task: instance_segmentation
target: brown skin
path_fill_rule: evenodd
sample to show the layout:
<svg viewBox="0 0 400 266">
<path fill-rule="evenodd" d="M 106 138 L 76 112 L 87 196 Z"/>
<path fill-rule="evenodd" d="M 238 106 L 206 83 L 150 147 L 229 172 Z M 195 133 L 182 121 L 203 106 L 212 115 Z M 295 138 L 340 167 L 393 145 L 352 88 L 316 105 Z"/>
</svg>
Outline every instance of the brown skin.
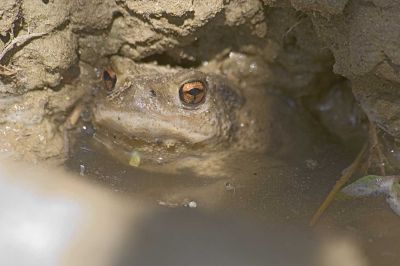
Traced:
<svg viewBox="0 0 400 266">
<path fill-rule="evenodd" d="M 288 105 L 283 98 L 268 93 L 267 85 L 250 76 L 246 79 L 238 75 L 215 75 L 215 67 L 202 67 L 203 71 L 172 68 L 153 64 L 138 64 L 129 59 L 116 56 L 111 59 L 112 72 L 107 68 L 103 89 L 96 97 L 93 112 L 93 121 L 96 131 L 95 137 L 110 154 L 126 163 L 134 159 L 136 167 L 138 153 L 140 157 L 140 167 L 154 171 L 175 173 L 183 168 L 192 171 L 201 176 L 227 176 L 228 161 L 237 156 L 246 156 L 247 152 L 256 153 L 281 154 L 292 151 L 293 143 L 299 143 L 298 139 L 304 140 L 304 134 L 308 134 L 299 115 L 299 110 Z M 232 83 L 242 85 L 240 92 Z M 303 145 L 311 145 L 303 141 Z M 239 64 L 232 64 L 233 68 Z M 229 76 L 229 81 L 224 76 Z"/>
<path fill-rule="evenodd" d="M 172 70 L 157 66 L 153 68 L 143 65 L 138 65 L 127 59 L 114 58 L 111 71 L 108 67 L 103 74 L 104 84 L 104 90 L 96 96 L 93 114 L 93 119 L 96 129 L 96 134 L 103 143 L 110 140 L 112 135 L 114 142 L 122 143 L 126 150 L 139 149 L 148 153 L 156 151 L 156 156 L 147 156 L 147 158 L 155 157 L 174 146 L 175 158 L 177 153 L 186 154 L 189 149 L 191 154 L 199 154 L 205 151 L 216 150 L 229 145 L 236 139 L 240 124 L 239 115 L 243 100 L 238 91 L 221 77 L 194 70 Z M 109 149 L 119 149 L 109 143 L 105 145 Z M 118 142 L 114 137 L 118 135 Z"/>
</svg>

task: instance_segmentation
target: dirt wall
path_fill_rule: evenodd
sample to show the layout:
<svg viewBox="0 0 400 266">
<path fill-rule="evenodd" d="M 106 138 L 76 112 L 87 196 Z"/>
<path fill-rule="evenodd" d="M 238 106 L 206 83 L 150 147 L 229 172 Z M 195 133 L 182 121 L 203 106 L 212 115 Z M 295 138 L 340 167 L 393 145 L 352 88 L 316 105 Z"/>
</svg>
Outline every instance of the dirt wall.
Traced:
<svg viewBox="0 0 400 266">
<path fill-rule="evenodd" d="M 170 0 L 76 0 L 70 1 L 42 0 L 3 0 L 0 10 L 0 131 L 1 136 L 0 151 L 12 153 L 29 160 L 63 159 L 66 141 L 63 137 L 64 123 L 76 102 L 96 86 L 99 71 L 113 55 L 125 56 L 139 63 L 154 63 L 174 67 L 197 68 L 208 64 L 215 67 L 215 72 L 226 74 L 233 73 L 240 80 L 242 76 L 257 75 L 256 81 L 264 84 L 266 88 L 297 98 L 318 93 L 322 90 L 330 88 L 342 75 L 351 81 L 354 93 L 371 120 L 396 137 L 400 137 L 398 97 L 400 55 L 399 51 L 400 5 L 394 0 L 342 0 L 338 1 L 298 0 L 285 1 L 271 0 L 194 0 L 190 1 Z M 236 55 L 242 56 L 242 64 L 231 66 L 226 59 Z M 245 89 L 252 84 L 243 84 Z"/>
</svg>

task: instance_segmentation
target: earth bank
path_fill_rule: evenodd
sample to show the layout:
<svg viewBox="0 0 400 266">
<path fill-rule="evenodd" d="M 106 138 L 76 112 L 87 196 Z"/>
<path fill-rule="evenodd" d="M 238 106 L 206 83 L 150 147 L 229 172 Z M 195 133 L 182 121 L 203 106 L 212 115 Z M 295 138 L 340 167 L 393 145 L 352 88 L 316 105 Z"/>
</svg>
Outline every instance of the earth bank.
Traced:
<svg viewBox="0 0 400 266">
<path fill-rule="evenodd" d="M 31 161 L 41 161 L 62 162 L 65 154 L 65 132 L 67 118 L 78 101 L 98 86 L 99 72 L 107 64 L 111 56 L 117 55 L 129 58 L 139 63 L 165 65 L 172 67 L 197 68 L 207 65 L 215 72 L 236 78 L 239 83 L 243 80 L 254 80 L 250 83 L 239 84 L 246 89 L 261 84 L 268 89 L 302 103 L 314 98 L 330 97 L 332 90 L 351 89 L 370 120 L 394 137 L 400 137 L 399 78 L 400 55 L 398 51 L 400 26 L 400 3 L 394 0 L 352 0 L 330 1 L 304 0 L 279 1 L 271 0 L 230 0 L 191 1 L 163 0 L 148 1 L 118 0 L 59 1 L 49 0 L 4 0 L 0 12 L 0 131 L 3 138 L 0 144 L 0 151 Z M 339 135 L 347 130 L 345 125 L 325 125 L 333 133 Z M 323 125 L 324 117 L 317 113 Z"/>
</svg>

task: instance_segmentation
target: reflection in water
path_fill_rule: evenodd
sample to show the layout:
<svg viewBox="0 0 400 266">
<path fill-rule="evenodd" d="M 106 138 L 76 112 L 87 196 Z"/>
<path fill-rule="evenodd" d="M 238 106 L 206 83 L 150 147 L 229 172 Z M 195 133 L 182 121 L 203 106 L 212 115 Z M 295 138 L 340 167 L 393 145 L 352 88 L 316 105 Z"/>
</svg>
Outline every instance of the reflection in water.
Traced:
<svg viewBox="0 0 400 266">
<path fill-rule="evenodd" d="M 198 218 L 198 223 L 204 223 L 209 226 L 194 231 L 205 231 L 199 235 L 206 235 L 216 229 L 209 224 L 220 215 L 230 215 L 237 218 L 244 217 L 258 221 L 263 229 L 279 225 L 285 228 L 303 228 L 343 171 L 354 158 L 357 148 L 322 134 L 320 129 L 311 123 L 308 130 L 288 130 L 293 136 L 290 146 L 284 154 L 252 154 L 246 153 L 234 154 L 227 159 L 224 177 L 199 177 L 194 173 L 189 171 L 176 174 L 163 174 L 146 171 L 120 163 L 104 151 L 96 149 L 89 138 L 80 138 L 75 147 L 75 154 L 67 163 L 67 168 L 79 173 L 80 165 L 85 166 L 85 178 L 104 185 L 119 194 L 127 195 L 136 199 L 140 198 L 152 206 L 162 205 L 166 209 L 173 208 L 171 214 L 155 214 L 154 219 L 146 220 L 144 232 L 149 232 L 153 243 L 161 243 L 158 247 L 162 252 L 164 238 L 173 238 L 173 228 L 161 226 L 165 223 L 174 224 L 167 220 L 175 215 L 181 217 L 180 211 L 184 212 L 192 209 L 185 208 L 191 200 L 197 205 L 195 210 L 204 211 L 210 216 Z M 400 230 L 392 227 L 398 220 L 381 198 L 376 199 L 335 201 L 316 227 L 318 234 L 338 234 L 353 238 L 365 250 L 371 265 L 391 265 L 400 260 L 398 247 L 392 243 L 400 239 Z M 124 259 L 132 259 L 142 262 L 145 254 L 151 254 L 152 243 L 140 240 L 138 249 L 143 256 L 124 250 L 132 256 L 123 256 Z M 348 265 L 369 265 L 363 257 L 364 253 L 357 248 L 357 257 L 356 262 Z M 252 234 L 247 225 L 233 229 L 240 235 Z M 184 239 L 175 240 L 185 248 L 188 244 Z M 343 246 L 339 240 L 337 254 L 345 254 L 340 252 Z M 180 224 L 186 232 L 190 232 L 189 225 Z M 189 254 L 186 259 L 190 260 L 193 250 L 186 250 Z M 222 224 L 233 222 L 236 218 L 230 218 Z M 177 220 L 178 225 L 181 220 L 196 218 L 190 217 Z M 279 139 L 280 144 L 285 144 L 285 139 Z M 386 224 L 393 230 L 386 230 Z M 198 248 L 203 249 L 201 241 Z M 211 243 L 215 242 L 210 234 Z M 158 233 L 164 237 L 157 238 Z"/>
<path fill-rule="evenodd" d="M 124 266 L 129 265 L 166 265 L 183 266 L 190 265 L 194 266 L 201 265 L 252 265 L 256 266 L 261 265 L 307 266 L 312 265 L 313 256 L 316 250 L 317 242 L 309 232 L 297 230 L 281 230 L 252 221 L 236 215 L 208 215 L 198 211 L 186 209 L 166 209 L 155 213 L 137 225 L 140 229 L 139 234 L 136 226 L 127 236 L 126 242 L 116 265 Z"/>
<path fill-rule="evenodd" d="M 66 226 L 55 227 L 60 233 L 53 233 L 62 237 L 64 231 L 71 241 L 63 254 L 69 265 L 78 265 L 75 259 L 90 255 L 92 260 L 83 265 L 115 265 L 126 265 L 132 262 L 142 265 L 158 265 L 161 259 L 164 265 L 194 265 L 198 264 L 241 265 L 251 261 L 251 265 L 261 265 L 270 262 L 274 265 L 304 265 L 319 252 L 319 236 L 341 234 L 345 240 L 327 241 L 338 245 L 322 245 L 320 265 L 337 265 L 327 258 L 336 254 L 351 265 L 395 265 L 400 259 L 400 247 L 392 244 L 400 240 L 400 230 L 398 226 L 398 217 L 392 213 L 382 198 L 336 201 L 322 218 L 314 232 L 309 232 L 305 225 L 331 188 L 342 171 L 354 159 L 354 148 L 343 145 L 324 135 L 311 122 L 308 131 L 294 123 L 288 130 L 290 139 L 278 139 L 279 145 L 285 145 L 285 153 L 254 154 L 248 153 L 235 153 L 226 159 L 225 176 L 198 177 L 194 171 L 184 171 L 174 174 L 163 174 L 146 171 L 119 162 L 104 151 L 96 149 L 90 136 L 83 136 L 77 140 L 73 155 L 66 164 L 67 169 L 75 173 L 80 179 L 102 184 L 111 195 L 106 196 L 99 192 L 92 192 L 97 196 L 87 197 L 89 190 L 103 191 L 96 186 L 79 184 L 64 186 L 71 178 L 53 178 L 59 174 L 46 173 L 50 178 L 34 186 L 46 186 L 52 193 L 51 197 L 36 205 L 24 204 L 4 205 L 24 215 L 19 220 L 36 220 L 26 216 L 26 209 L 45 208 L 43 214 L 46 218 L 38 223 L 51 221 L 52 207 L 64 218 L 53 221 L 72 221 Z M 66 231 L 79 214 L 91 214 L 89 221 L 78 224 L 76 232 Z M 63 205 L 58 206 L 58 196 L 66 191 L 70 193 L 67 197 L 70 203 L 78 209 L 78 213 Z M 24 198 L 18 190 L 6 189 L 16 194 L 9 198 L 6 193 L 0 194 L 3 198 L 23 202 Z M 353 250 L 347 259 L 342 250 Z M 29 257 L 29 249 L 17 252 Z M 17 226 L 15 236 L 20 236 L 21 227 Z M 113 259 L 113 263 L 108 264 L 106 258 Z M 194 203 L 196 208 L 187 208 Z M 25 234 L 26 242 L 30 236 Z"/>
<path fill-rule="evenodd" d="M 301 223 L 308 219 L 324 193 L 329 190 L 336 177 L 352 157 L 338 144 L 328 143 L 329 138 L 322 135 L 320 129 L 313 125 L 304 118 L 302 122 L 291 118 L 286 121 L 280 121 L 279 125 L 287 127 L 282 130 L 287 132 L 285 140 L 273 133 L 269 133 L 276 141 L 275 147 L 280 147 L 284 152 L 273 152 L 268 154 L 239 152 L 233 153 L 228 157 L 224 158 L 224 175 L 200 177 L 190 169 L 173 174 L 146 171 L 136 167 L 132 167 L 117 160 L 105 149 L 100 149 L 90 136 L 80 136 L 75 146 L 75 153 L 67 163 L 67 167 L 75 171 L 81 172 L 84 167 L 86 177 L 97 182 L 101 182 L 116 191 L 123 191 L 135 197 L 143 197 L 154 203 L 160 202 L 167 206 L 181 206 L 190 201 L 195 201 L 200 208 L 219 212 L 225 210 L 249 212 L 259 217 L 273 221 L 287 221 Z M 283 117 L 290 117 L 289 113 Z"/>
</svg>

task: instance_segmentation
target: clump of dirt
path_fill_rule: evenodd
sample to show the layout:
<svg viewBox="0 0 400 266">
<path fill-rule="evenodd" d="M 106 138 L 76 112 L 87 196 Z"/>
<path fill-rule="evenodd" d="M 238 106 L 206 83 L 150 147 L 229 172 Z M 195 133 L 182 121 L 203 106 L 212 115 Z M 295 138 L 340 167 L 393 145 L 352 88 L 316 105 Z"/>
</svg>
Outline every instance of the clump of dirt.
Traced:
<svg viewBox="0 0 400 266">
<path fill-rule="evenodd" d="M 378 125 L 384 130 L 396 138 L 400 137 L 399 125 L 400 121 L 399 96 L 400 81 L 399 77 L 400 65 L 400 56 L 398 49 L 400 42 L 398 35 L 400 28 L 400 2 L 393 0 L 379 1 L 375 0 L 359 1 L 346 1 L 347 2 L 342 12 L 328 14 L 322 9 L 312 13 L 308 12 L 318 35 L 326 44 L 332 52 L 335 58 L 334 69 L 335 73 L 342 75 L 351 80 L 354 93 L 370 120 Z"/>
<path fill-rule="evenodd" d="M 66 148 L 64 135 L 66 118 L 78 101 L 97 86 L 99 69 L 107 65 L 110 57 L 116 55 L 127 57 L 137 62 L 183 67 L 199 68 L 205 64 L 215 67 L 215 71 L 236 78 L 240 83 L 241 77 L 254 76 L 254 81 L 268 89 L 301 102 L 307 97 L 313 97 L 331 89 L 345 77 L 352 82 L 353 91 L 371 120 L 396 137 L 400 136 L 398 128 L 399 114 L 397 88 L 400 81 L 398 75 L 400 60 L 397 51 L 400 40 L 397 36 L 400 25 L 400 5 L 396 1 L 352 0 L 331 1 L 301 0 L 282 1 L 270 0 L 230 0 L 193 1 L 165 0 L 146 1 L 142 0 L 80 0 L 66 1 L 44 0 L 5 0 L 0 7 L 0 132 L 2 139 L 0 150 L 28 160 L 63 160 Z M 242 56 L 244 64 L 230 64 L 228 58 Z M 253 84 L 242 84 L 245 89 Z"/>
</svg>

